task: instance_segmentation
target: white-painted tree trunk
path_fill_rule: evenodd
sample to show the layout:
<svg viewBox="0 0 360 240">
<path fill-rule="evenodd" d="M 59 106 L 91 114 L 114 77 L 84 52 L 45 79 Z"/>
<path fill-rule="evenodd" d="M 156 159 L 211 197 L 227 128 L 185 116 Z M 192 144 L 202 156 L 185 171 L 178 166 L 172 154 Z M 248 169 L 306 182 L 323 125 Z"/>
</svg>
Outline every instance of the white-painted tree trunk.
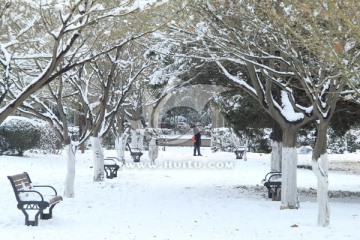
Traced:
<svg viewBox="0 0 360 240">
<path fill-rule="evenodd" d="M 144 136 L 145 132 L 144 129 L 140 129 L 139 131 L 139 135 L 138 148 L 142 149 L 143 151 L 144 147 Z"/>
<path fill-rule="evenodd" d="M 132 129 L 131 130 L 131 147 L 133 148 L 137 148 L 138 146 L 137 135 L 136 130 Z"/>
<path fill-rule="evenodd" d="M 74 191 L 75 171 L 75 167 L 76 157 L 75 159 L 76 148 L 71 142 L 70 144 L 65 146 L 66 155 L 67 161 L 67 169 L 65 182 L 64 193 L 64 197 L 70 198 L 74 198 Z"/>
<path fill-rule="evenodd" d="M 317 191 L 318 211 L 318 225 L 321 226 L 328 226 L 330 222 L 330 212 L 328 192 L 328 157 L 326 153 L 322 154 L 318 160 L 314 159 L 313 159 L 312 163 L 312 167 L 313 171 L 317 178 Z"/>
<path fill-rule="evenodd" d="M 152 138 L 149 144 L 149 148 L 148 155 L 151 160 L 151 164 L 155 164 L 155 161 L 158 156 L 158 145 L 156 145 L 156 139 L 154 138 Z"/>
<path fill-rule="evenodd" d="M 282 150 L 282 177 L 281 200 L 281 209 L 297 209 L 299 206 L 297 190 L 297 158 L 298 160 L 297 152 L 297 148 L 283 147 Z"/>
<path fill-rule="evenodd" d="M 275 141 L 271 141 L 272 152 L 271 153 L 271 167 L 270 171 L 273 172 L 281 172 L 282 170 L 281 164 L 282 162 L 282 142 Z"/>
<path fill-rule="evenodd" d="M 248 147 L 248 139 L 246 139 L 245 144 L 245 148 L 244 155 L 243 158 L 244 156 L 244 161 L 247 161 L 247 157 Z"/>
<path fill-rule="evenodd" d="M 118 159 L 123 162 L 125 161 L 125 153 L 126 143 L 129 136 L 128 134 L 122 133 L 121 135 L 116 137 L 115 141 L 115 145 Z"/>
<path fill-rule="evenodd" d="M 94 175 L 93 180 L 97 182 L 105 180 L 104 179 L 104 155 L 103 150 L 101 144 L 101 139 L 98 137 L 90 137 L 91 142 L 92 146 L 94 162 Z"/>
</svg>

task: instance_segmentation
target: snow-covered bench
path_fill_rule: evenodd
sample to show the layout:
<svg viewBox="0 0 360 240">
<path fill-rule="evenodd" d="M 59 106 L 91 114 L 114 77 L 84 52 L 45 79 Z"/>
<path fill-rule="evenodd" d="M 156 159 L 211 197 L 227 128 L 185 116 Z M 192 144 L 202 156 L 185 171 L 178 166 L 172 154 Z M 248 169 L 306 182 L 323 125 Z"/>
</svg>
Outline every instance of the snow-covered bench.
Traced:
<svg viewBox="0 0 360 240">
<path fill-rule="evenodd" d="M 52 210 L 56 204 L 62 201 L 62 197 L 58 195 L 54 187 L 47 185 L 33 185 L 27 172 L 24 172 L 19 174 L 11 176 L 8 176 L 14 191 L 17 202 L 18 202 L 17 207 L 19 209 L 24 213 L 25 217 L 25 225 L 30 226 L 38 226 L 38 218 L 40 214 L 40 219 L 52 219 Z M 48 208 L 48 213 L 44 213 L 44 210 Z M 31 220 L 29 220 L 30 216 L 29 213 L 31 213 Z"/>
<path fill-rule="evenodd" d="M 142 153 L 140 148 L 131 148 L 129 143 L 127 143 L 127 146 L 134 161 L 135 162 L 140 162 L 140 157 L 144 154 Z"/>
<path fill-rule="evenodd" d="M 118 171 L 120 167 L 116 162 L 115 160 L 119 161 L 118 160 L 116 157 L 108 157 L 104 159 L 104 168 L 106 176 L 106 178 L 111 179 L 115 177 L 117 177 L 117 171 Z"/>
<path fill-rule="evenodd" d="M 235 149 L 234 150 L 235 156 L 236 154 L 236 159 L 242 159 L 243 156 L 245 151 L 245 147 L 244 146 L 240 146 Z"/>
<path fill-rule="evenodd" d="M 280 201 L 281 199 L 281 183 L 282 183 L 281 179 L 282 173 L 280 172 L 271 172 L 267 173 L 262 181 L 263 185 L 268 189 L 268 196 L 270 199 L 271 197 L 273 201 Z"/>
</svg>

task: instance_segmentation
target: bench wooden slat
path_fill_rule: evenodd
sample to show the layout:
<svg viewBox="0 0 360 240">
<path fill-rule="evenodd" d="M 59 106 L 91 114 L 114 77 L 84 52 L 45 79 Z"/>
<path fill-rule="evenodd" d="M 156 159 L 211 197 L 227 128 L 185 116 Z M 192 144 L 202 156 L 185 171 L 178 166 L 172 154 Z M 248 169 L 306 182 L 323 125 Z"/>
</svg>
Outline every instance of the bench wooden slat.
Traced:
<svg viewBox="0 0 360 240">
<path fill-rule="evenodd" d="M 16 190 L 20 190 L 24 188 L 25 187 L 31 187 L 31 181 L 27 174 L 26 173 L 16 174 L 18 175 L 9 176 L 12 178 L 13 186 Z"/>
</svg>

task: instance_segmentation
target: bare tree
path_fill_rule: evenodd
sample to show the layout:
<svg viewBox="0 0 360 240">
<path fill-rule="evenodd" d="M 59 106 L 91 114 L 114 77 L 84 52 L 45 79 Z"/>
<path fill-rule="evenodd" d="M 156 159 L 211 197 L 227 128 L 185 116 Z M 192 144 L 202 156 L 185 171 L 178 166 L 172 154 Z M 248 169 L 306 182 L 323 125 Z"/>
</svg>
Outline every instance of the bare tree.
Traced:
<svg viewBox="0 0 360 240">
<path fill-rule="evenodd" d="M 241 2 L 227 1 L 226 6 L 220 5 L 220 0 L 212 3 L 204 1 L 195 1 L 189 7 L 191 16 L 189 21 L 175 23 L 170 27 L 174 30 L 173 39 L 186 38 L 193 57 L 216 62 L 221 70 L 228 78 L 232 82 L 240 86 L 249 94 L 254 97 L 282 128 L 283 136 L 282 167 L 283 173 L 282 184 L 282 203 L 281 208 L 298 208 L 296 176 L 297 155 L 296 150 L 296 138 L 299 128 L 318 119 L 318 132 L 323 136 L 316 142 L 313 158 L 315 163 L 325 153 L 326 131 L 328 123 L 335 108 L 338 97 L 345 83 L 343 70 L 344 64 L 337 65 L 331 60 L 338 57 L 339 44 L 332 44 L 328 36 L 342 35 L 342 29 L 334 33 L 328 25 L 333 23 L 316 16 L 329 8 L 323 9 L 324 3 L 314 4 L 305 1 L 292 1 L 287 4 L 268 1 L 262 2 L 249 0 Z M 319 193 L 321 200 L 319 204 L 322 212 L 319 216 L 319 225 L 328 225 L 327 196 L 327 174 L 319 164 L 315 169 L 319 182 Z M 239 65 L 247 68 L 245 72 L 234 71 L 233 65 Z M 329 40 L 329 48 L 321 48 L 321 42 L 324 38 Z M 354 72 L 354 65 L 347 66 L 347 72 Z M 317 23 L 317 26 L 310 26 L 309 22 Z M 334 0 L 327 3 L 335 4 Z M 290 8 L 292 14 L 287 14 Z M 300 13 L 296 16 L 293 12 Z M 293 2 L 299 3 L 294 6 Z"/>
<path fill-rule="evenodd" d="M 129 108 L 129 106 L 125 106 L 128 100 L 129 93 L 133 91 L 141 73 L 150 65 L 150 61 L 140 60 L 142 57 L 137 56 L 137 52 L 133 52 L 132 43 L 119 47 L 93 62 L 84 67 L 86 67 L 88 74 L 82 74 L 75 78 L 71 78 L 71 82 L 75 87 L 79 93 L 80 100 L 85 111 L 88 120 L 91 124 L 91 141 L 94 154 L 94 181 L 102 181 L 104 174 L 104 156 L 101 144 L 101 139 L 110 129 L 113 125 L 117 115 L 125 108 Z"/>
<path fill-rule="evenodd" d="M 315 124 L 317 129 L 317 136 L 312 158 L 313 162 L 313 169 L 318 181 L 317 193 L 319 206 L 318 223 L 321 227 L 329 225 L 328 180 L 327 139 L 327 130 L 331 119 L 335 111 L 337 101 L 342 94 L 349 95 L 349 91 L 342 92 L 345 87 L 351 88 L 357 92 L 356 86 L 358 82 L 359 52 L 358 48 L 360 39 L 359 36 L 359 25 L 358 18 L 351 13 L 360 9 L 360 4 L 354 1 L 346 1 L 342 2 L 334 1 L 318 2 L 314 3 L 309 1 L 285 1 L 281 4 L 275 4 L 262 6 L 262 11 L 274 19 L 277 27 L 281 28 L 303 48 L 302 55 L 295 56 L 304 64 L 294 65 L 294 69 L 301 81 L 302 87 L 306 92 L 313 107 L 313 113 L 318 118 Z"/>
<path fill-rule="evenodd" d="M 15 35 L 20 39 L 10 41 L 6 44 L 0 43 L 3 68 L 2 72 L 8 80 L 3 86 L 2 101 L 3 107 L 0 113 L 0 122 L 21 105 L 27 110 L 48 121 L 54 128 L 66 146 L 68 162 L 67 167 L 67 174 L 65 182 L 65 197 L 74 197 L 75 161 L 75 154 L 77 146 L 87 139 L 93 131 L 98 130 L 104 119 L 103 113 L 100 119 L 92 121 L 86 120 L 87 125 L 76 142 L 73 135 L 69 130 L 68 115 L 73 106 L 67 99 L 71 99 L 76 102 L 79 97 L 79 88 L 71 88 L 68 84 L 72 77 L 81 74 L 82 66 L 96 59 L 100 56 L 122 47 L 125 44 L 150 32 L 160 26 L 153 26 L 150 21 L 146 28 L 136 31 L 131 24 L 132 14 L 138 14 L 139 6 L 132 6 L 131 2 L 124 1 L 111 7 L 112 2 L 105 8 L 96 1 L 86 0 L 79 0 L 70 4 L 58 5 L 37 5 L 37 2 L 22 6 L 27 10 L 24 14 L 28 17 L 34 16 L 35 21 L 20 21 L 18 17 L 11 19 L 12 15 L 8 15 L 9 19 L 7 23 L 13 20 L 13 24 L 20 26 Z M 115 32 L 110 31 L 113 25 L 122 19 L 126 24 L 121 32 L 118 27 Z M 29 97 L 33 100 L 34 105 L 24 101 Z M 48 85 L 48 91 L 43 87 Z M 111 88 L 107 88 L 107 95 Z"/>
<path fill-rule="evenodd" d="M 152 13 L 156 10 L 149 7 L 156 1 L 151 1 L 146 7 L 137 2 L 120 0 L 100 3 L 95 0 L 77 0 L 61 4 L 55 2 L 43 4 L 39 1 L 20 1 L 5 4 L 1 9 L 0 42 L 0 56 L 1 62 L 0 75 L 2 79 L 0 87 L 0 98 L 1 102 L 0 123 L 19 106 L 32 94 L 47 84 L 55 80 L 62 74 L 73 68 L 91 60 L 100 55 L 110 51 L 130 40 L 145 34 L 160 27 L 170 19 L 173 12 L 169 11 L 167 15 L 157 16 Z M 143 14 L 141 10 L 150 8 L 148 15 L 149 19 L 141 24 L 133 24 Z M 14 91 L 12 95 L 17 97 L 8 99 L 9 90 Z M 11 88 L 15 85 L 21 86 L 21 91 Z M 155 3 L 160 5 L 163 0 Z M 150 20 L 150 16 L 155 18 Z M 133 27 L 138 25 L 138 29 Z M 21 83 L 17 82 L 21 79 Z"/>
<path fill-rule="evenodd" d="M 319 206 L 319 225 L 324 226 L 329 225 L 329 218 L 327 189 L 326 130 L 343 87 L 357 76 L 358 54 L 357 21 L 351 17 L 346 18 L 344 14 L 352 12 L 352 7 L 360 5 L 352 1 L 339 3 L 335 1 L 320 1 L 315 4 L 311 1 L 254 1 L 250 0 L 241 2 L 225 1 L 225 5 L 217 1 L 211 3 L 204 1 L 190 1 L 187 21 L 175 23 L 170 27 L 175 30 L 172 37 L 187 43 L 193 57 L 216 62 L 221 70 L 231 82 L 238 85 L 254 97 L 282 128 L 283 134 L 282 169 L 283 169 L 282 202 L 281 208 L 297 208 L 296 166 L 297 162 L 296 143 L 297 130 L 301 127 L 317 119 L 318 137 L 313 154 L 314 170 L 319 182 L 318 188 Z M 233 65 L 245 66 L 246 72 L 241 72 L 234 70 Z"/>
</svg>

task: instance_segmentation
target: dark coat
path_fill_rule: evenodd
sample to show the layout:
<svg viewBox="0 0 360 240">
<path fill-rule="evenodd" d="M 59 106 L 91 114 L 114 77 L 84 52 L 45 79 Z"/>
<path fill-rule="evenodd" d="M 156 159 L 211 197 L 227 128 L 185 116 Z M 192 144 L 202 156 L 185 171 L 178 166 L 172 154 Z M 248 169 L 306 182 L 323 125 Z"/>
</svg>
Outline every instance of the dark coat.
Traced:
<svg viewBox="0 0 360 240">
<path fill-rule="evenodd" d="M 194 145 L 197 146 L 201 146 L 201 134 L 199 131 L 198 133 L 193 136 L 195 136 L 195 140 Z"/>
</svg>

